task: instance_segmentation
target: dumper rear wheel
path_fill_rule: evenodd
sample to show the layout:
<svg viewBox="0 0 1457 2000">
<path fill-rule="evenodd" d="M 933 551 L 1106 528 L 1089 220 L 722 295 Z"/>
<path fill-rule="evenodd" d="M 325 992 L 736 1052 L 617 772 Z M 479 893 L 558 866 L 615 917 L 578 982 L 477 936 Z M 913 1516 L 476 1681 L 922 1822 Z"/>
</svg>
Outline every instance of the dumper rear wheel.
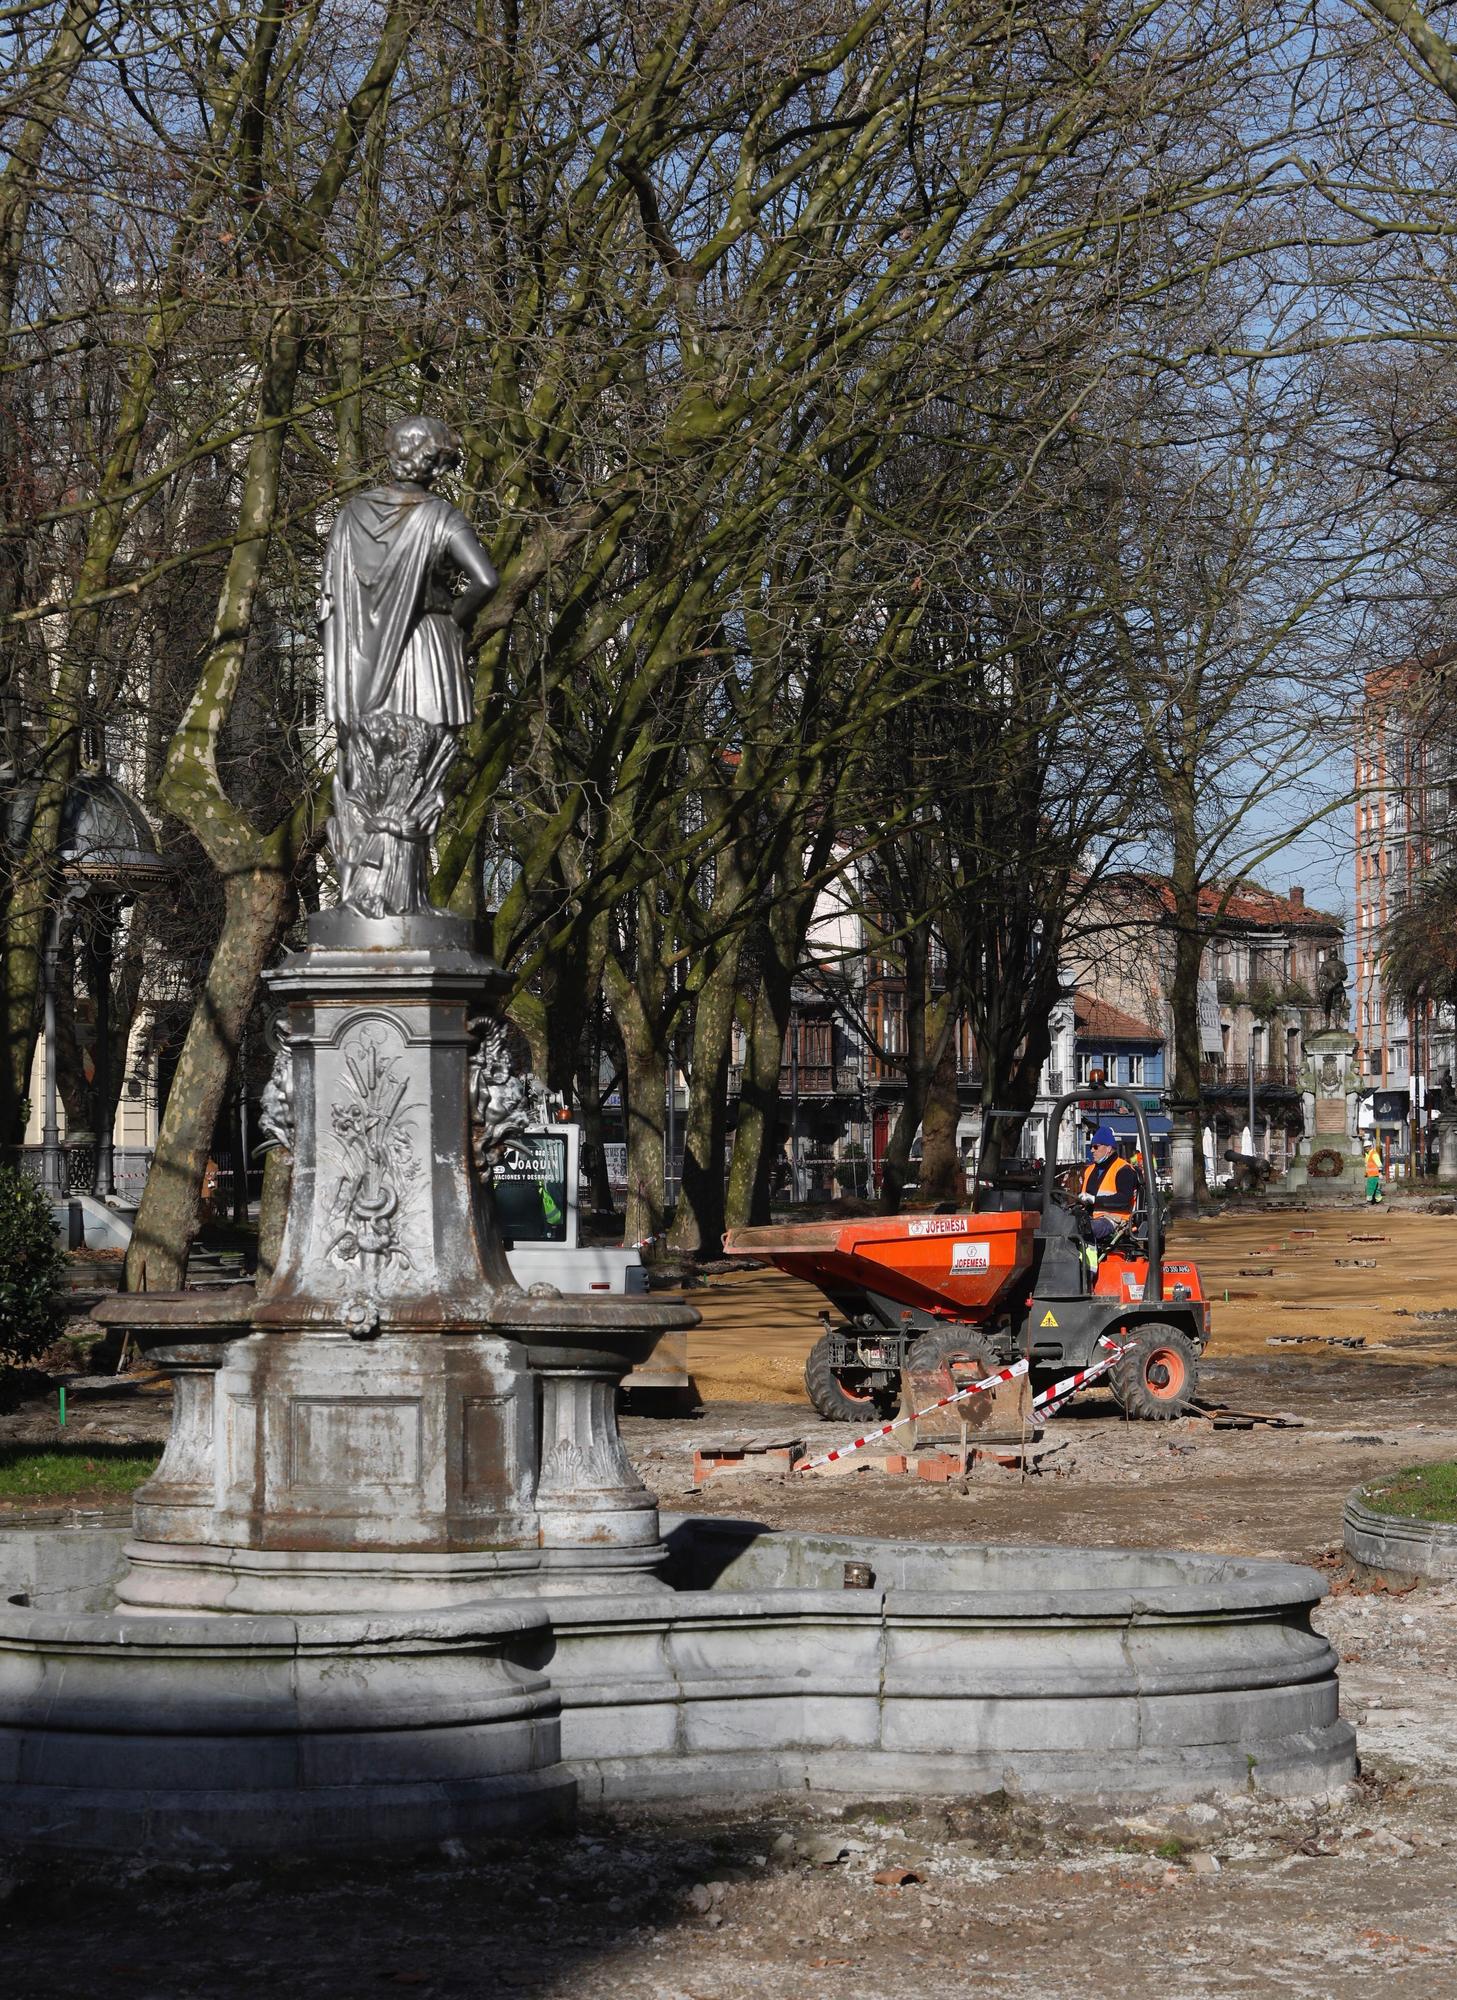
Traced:
<svg viewBox="0 0 1457 2000">
<path fill-rule="evenodd" d="M 880 1420 L 889 1414 L 895 1400 L 894 1393 L 870 1385 L 870 1370 L 831 1363 L 832 1334 L 824 1334 L 813 1346 L 807 1359 L 804 1380 L 809 1399 L 819 1415 L 828 1421 L 853 1422 Z"/>
<path fill-rule="evenodd" d="M 1113 1393 L 1129 1417 L 1153 1421 L 1170 1421 L 1183 1415 L 1197 1390 L 1199 1370 L 1198 1354 L 1186 1334 L 1173 1325 L 1155 1323 L 1140 1329 L 1132 1349 L 1114 1365 L 1109 1378 Z"/>
</svg>

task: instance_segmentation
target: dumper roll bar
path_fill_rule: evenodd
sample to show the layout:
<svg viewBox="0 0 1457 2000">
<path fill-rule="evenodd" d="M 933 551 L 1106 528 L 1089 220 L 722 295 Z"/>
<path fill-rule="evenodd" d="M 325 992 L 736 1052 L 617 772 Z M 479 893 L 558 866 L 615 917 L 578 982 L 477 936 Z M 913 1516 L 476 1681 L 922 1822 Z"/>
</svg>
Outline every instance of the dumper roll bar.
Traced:
<svg viewBox="0 0 1457 2000">
<path fill-rule="evenodd" d="M 1147 1233 L 1148 1276 L 1145 1285 L 1145 1296 L 1163 1302 L 1162 1225 L 1161 1203 L 1153 1161 L 1153 1151 L 1142 1104 L 1134 1094 L 1117 1086 L 1095 1085 L 1067 1092 L 1057 1099 L 1046 1116 L 1045 1162 L 1043 1175 L 1042 1204 L 1045 1215 L 1052 1198 L 1054 1183 L 1059 1164 L 1057 1156 L 1061 1123 L 1069 1106 L 1090 1102 L 1102 1107 L 1111 1099 L 1120 1101 L 1135 1116 L 1144 1168 L 1143 1183 Z"/>
</svg>

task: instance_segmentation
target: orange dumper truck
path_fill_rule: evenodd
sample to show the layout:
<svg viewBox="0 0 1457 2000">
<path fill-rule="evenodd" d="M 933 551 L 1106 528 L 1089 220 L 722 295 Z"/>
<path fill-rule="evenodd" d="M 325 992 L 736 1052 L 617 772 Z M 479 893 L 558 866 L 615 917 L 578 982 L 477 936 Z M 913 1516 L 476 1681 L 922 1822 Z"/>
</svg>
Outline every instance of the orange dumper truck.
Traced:
<svg viewBox="0 0 1457 2000">
<path fill-rule="evenodd" d="M 1142 1105 L 1128 1092 L 1101 1085 L 1063 1095 L 1049 1113 L 1047 1159 L 1039 1169 L 1013 1159 L 983 1177 L 993 1116 L 986 1117 L 972 1203 L 963 1211 L 739 1229 L 726 1239 L 727 1254 L 763 1259 L 819 1288 L 832 1308 L 806 1365 L 806 1388 L 820 1416 L 844 1422 L 892 1414 L 901 1400 L 903 1380 L 938 1380 L 947 1392 L 1026 1355 L 1034 1389 L 1095 1361 L 1104 1337 L 1131 1345 L 1109 1373 L 1109 1386 L 1129 1416 L 1162 1421 L 1182 1415 L 1197 1389 L 1200 1359 L 1210 1335 L 1210 1309 L 1193 1262 L 1164 1259 L 1162 1209 L 1156 1181 L 1141 1175 L 1136 1208 L 1101 1251 L 1093 1245 L 1086 1201 L 1060 1184 L 1056 1141 L 1065 1111 L 1076 1104 L 1121 1102 L 1135 1115 L 1143 1160 L 1153 1157 Z"/>
</svg>

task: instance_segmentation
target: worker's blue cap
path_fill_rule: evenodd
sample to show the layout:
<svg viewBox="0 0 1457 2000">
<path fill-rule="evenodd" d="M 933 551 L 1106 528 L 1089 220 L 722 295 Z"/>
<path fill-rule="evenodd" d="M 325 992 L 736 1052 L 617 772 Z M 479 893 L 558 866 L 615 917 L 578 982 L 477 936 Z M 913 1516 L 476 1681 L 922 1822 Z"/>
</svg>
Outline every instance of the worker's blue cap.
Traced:
<svg viewBox="0 0 1457 2000">
<path fill-rule="evenodd" d="M 1116 1135 L 1110 1126 L 1102 1123 L 1093 1133 L 1090 1143 L 1092 1147 L 1105 1146 L 1116 1149 Z"/>
</svg>

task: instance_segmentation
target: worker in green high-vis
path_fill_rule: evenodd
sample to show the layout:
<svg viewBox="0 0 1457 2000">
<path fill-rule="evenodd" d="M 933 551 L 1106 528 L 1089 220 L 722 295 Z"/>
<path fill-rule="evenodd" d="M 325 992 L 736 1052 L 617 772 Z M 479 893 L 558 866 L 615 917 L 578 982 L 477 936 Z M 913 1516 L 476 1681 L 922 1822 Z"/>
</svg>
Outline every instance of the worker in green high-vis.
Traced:
<svg viewBox="0 0 1457 2000">
<path fill-rule="evenodd" d="M 555 1228 L 561 1225 L 564 1219 L 563 1212 L 544 1180 L 538 1180 L 538 1188 L 544 1220 L 549 1228 Z"/>
</svg>

